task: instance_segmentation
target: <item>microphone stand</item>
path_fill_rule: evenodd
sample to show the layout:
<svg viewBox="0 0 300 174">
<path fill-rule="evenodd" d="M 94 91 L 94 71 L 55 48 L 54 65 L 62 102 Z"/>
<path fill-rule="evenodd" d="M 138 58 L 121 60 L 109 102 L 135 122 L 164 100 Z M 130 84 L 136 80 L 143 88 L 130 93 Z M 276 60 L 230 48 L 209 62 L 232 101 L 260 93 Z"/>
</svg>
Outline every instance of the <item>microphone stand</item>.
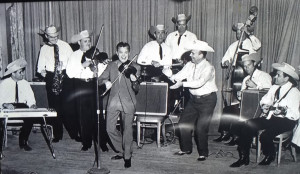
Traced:
<svg viewBox="0 0 300 174">
<path fill-rule="evenodd" d="M 96 96 L 97 114 L 97 134 L 98 141 L 95 140 L 95 135 L 93 136 L 95 155 L 94 167 L 95 163 L 97 164 L 97 168 L 92 167 L 94 168 L 89 169 L 87 173 L 90 174 L 107 174 L 111 172 L 106 168 L 105 167 L 101 167 L 100 152 L 100 114 L 99 98 L 98 79 L 98 62 L 92 59 L 94 65 L 96 69 L 94 75 L 96 79 Z M 103 25 L 102 25 L 99 37 L 100 38 L 103 29 Z M 96 47 L 97 47 L 99 40 L 99 38 L 96 45 Z M 95 51 L 94 53 L 92 58 L 94 57 Z"/>
</svg>

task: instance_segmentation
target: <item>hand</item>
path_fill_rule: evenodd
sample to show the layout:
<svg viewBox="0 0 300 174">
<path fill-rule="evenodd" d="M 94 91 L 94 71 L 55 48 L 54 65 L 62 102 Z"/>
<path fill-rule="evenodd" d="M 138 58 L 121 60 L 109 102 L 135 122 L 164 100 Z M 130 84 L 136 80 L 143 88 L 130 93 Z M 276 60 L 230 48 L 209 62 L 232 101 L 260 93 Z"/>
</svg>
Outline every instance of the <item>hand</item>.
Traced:
<svg viewBox="0 0 300 174">
<path fill-rule="evenodd" d="M 159 62 L 155 61 L 152 61 L 151 63 L 155 68 L 156 66 L 156 68 L 161 66 Z"/>
<path fill-rule="evenodd" d="M 106 91 L 110 89 L 112 87 L 112 83 L 109 81 L 107 81 L 106 83 L 105 81 Z"/>
<path fill-rule="evenodd" d="M 12 110 L 16 108 L 11 104 L 9 103 L 3 103 L 3 105 L 2 105 L 4 109 L 8 109 Z"/>
<path fill-rule="evenodd" d="M 172 75 L 173 74 L 171 69 L 169 68 L 171 67 L 167 67 L 166 69 L 165 67 L 162 71 L 163 75 L 164 73 L 169 79 Z"/>
<path fill-rule="evenodd" d="M 137 81 L 137 77 L 133 74 L 130 74 L 130 80 L 133 82 Z"/>
<path fill-rule="evenodd" d="M 248 79 L 246 82 L 246 86 L 250 87 L 251 88 L 256 88 L 257 86 L 252 80 Z"/>
<path fill-rule="evenodd" d="M 46 76 L 46 70 L 42 70 L 40 74 L 44 77 Z"/>
<path fill-rule="evenodd" d="M 32 109 L 37 109 L 37 106 L 34 104 L 29 107 Z"/>
<path fill-rule="evenodd" d="M 242 100 L 241 99 L 242 92 L 241 91 L 237 91 L 237 96 L 238 100 Z"/>
<path fill-rule="evenodd" d="M 265 105 L 267 104 L 263 105 L 262 106 L 262 111 L 265 115 L 266 114 L 269 112 L 270 106 L 271 105 Z"/>
<path fill-rule="evenodd" d="M 82 63 L 82 66 L 85 68 L 91 65 L 93 63 L 90 61 L 86 61 Z"/>
<path fill-rule="evenodd" d="M 183 82 L 181 81 L 177 81 L 176 84 L 175 84 L 171 86 L 170 85 L 170 89 L 176 89 L 182 86 L 183 86 Z"/>
<path fill-rule="evenodd" d="M 227 60 L 221 65 L 224 67 L 228 67 L 230 64 L 231 63 Z"/>
<path fill-rule="evenodd" d="M 171 80 L 174 84 L 176 81 L 175 80 L 175 76 L 173 74 L 170 78 L 169 76 L 170 82 Z"/>
</svg>

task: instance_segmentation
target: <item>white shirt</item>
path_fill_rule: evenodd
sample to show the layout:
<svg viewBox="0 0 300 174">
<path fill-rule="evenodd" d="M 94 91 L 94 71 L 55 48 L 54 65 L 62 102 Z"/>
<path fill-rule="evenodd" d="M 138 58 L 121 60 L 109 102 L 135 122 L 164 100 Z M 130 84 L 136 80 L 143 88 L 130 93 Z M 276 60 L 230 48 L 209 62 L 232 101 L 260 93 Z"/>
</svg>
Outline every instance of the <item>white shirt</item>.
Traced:
<svg viewBox="0 0 300 174">
<path fill-rule="evenodd" d="M 249 54 L 256 53 L 261 47 L 261 41 L 260 43 L 259 39 L 252 35 L 249 36 L 250 39 L 246 38 L 242 43 L 242 48 L 246 50 L 249 50 Z M 223 66 L 224 62 L 228 60 L 230 62 L 232 62 L 233 57 L 236 50 L 237 44 L 238 46 L 238 41 L 235 41 L 235 42 L 231 44 L 224 55 L 224 57 L 222 59 L 222 64 Z M 238 52 L 244 52 L 239 48 L 238 48 Z"/>
<path fill-rule="evenodd" d="M 54 54 L 54 47 L 46 44 L 41 47 L 39 57 L 37 68 L 37 72 L 40 73 L 45 70 L 47 71 L 54 72 L 55 61 Z M 56 44 L 58 45 L 59 51 L 59 60 L 63 63 L 62 68 L 63 71 L 66 67 L 69 57 L 73 52 L 73 51 L 69 44 L 61 40 L 58 40 Z"/>
<path fill-rule="evenodd" d="M 187 50 L 184 48 L 186 44 L 195 40 L 197 40 L 197 36 L 193 33 L 189 31 L 185 31 L 182 36 L 180 42 L 179 46 L 178 44 L 178 40 L 180 35 L 178 31 L 175 31 L 171 33 L 167 36 L 165 43 L 170 47 L 171 51 L 171 55 L 172 59 L 175 59 L 180 60 L 183 53 L 184 53 L 189 50 Z"/>
<path fill-rule="evenodd" d="M 298 120 L 300 116 L 299 117 L 300 94 L 299 90 L 295 87 L 293 87 L 283 99 L 279 102 L 277 106 L 283 107 L 287 107 L 287 111 L 285 116 L 281 116 L 281 117 L 285 117 L 291 120 Z M 279 85 L 273 85 L 268 92 L 268 93 L 263 96 L 260 102 L 260 104 L 261 106 L 265 104 L 268 105 L 273 106 L 273 105 L 275 98 L 275 93 L 276 91 L 279 87 Z M 293 83 L 287 82 L 286 84 L 282 85 L 279 94 L 279 100 L 285 95 L 287 91 L 291 88 L 292 84 Z"/>
<path fill-rule="evenodd" d="M 151 41 L 146 44 L 145 44 L 140 53 L 137 60 L 137 63 L 141 65 L 151 65 L 152 60 L 153 61 L 156 61 L 160 63 L 160 65 L 165 66 L 171 66 L 172 64 L 171 51 L 169 47 L 164 43 L 161 44 L 162 50 L 162 59 L 160 58 L 159 49 L 159 45 L 157 41 Z"/>
<path fill-rule="evenodd" d="M 0 108 L 2 108 L 2 104 L 5 103 L 15 103 L 16 95 L 15 96 L 16 92 L 15 90 L 16 88 L 16 81 L 15 81 L 10 77 L 11 78 L 4 79 L 4 80 L 0 82 Z M 30 85 L 25 79 L 18 81 L 18 95 L 19 103 L 24 103 L 28 105 L 29 107 L 35 104 L 36 104 L 36 102 L 34 94 Z"/>
<path fill-rule="evenodd" d="M 85 69 L 82 65 L 81 60 L 84 52 L 79 49 L 79 50 L 76 51 L 72 53 L 70 57 L 66 68 L 66 72 L 69 78 L 87 79 L 92 78 L 94 74 L 89 67 L 85 67 Z M 98 66 L 98 77 L 101 75 L 107 66 L 102 63 L 99 63 Z M 89 59 L 87 58 L 87 60 L 91 60 Z"/>
<path fill-rule="evenodd" d="M 258 86 L 255 88 L 259 90 L 264 89 L 269 89 L 272 85 L 272 77 L 267 73 L 263 71 L 256 69 L 255 69 L 251 78 L 252 81 Z M 245 90 L 247 86 L 246 83 L 247 79 L 248 81 L 250 77 L 250 74 L 243 79 L 241 90 L 241 91 Z M 249 89 L 251 89 L 250 87 Z"/>
<path fill-rule="evenodd" d="M 173 78 L 177 81 L 181 81 L 187 78 L 187 82 L 183 82 L 183 87 L 188 87 L 191 94 L 200 96 L 203 95 L 218 91 L 215 81 L 215 68 L 205 59 L 203 59 L 200 63 L 196 64 L 189 62 L 184 66 L 182 70 L 175 74 Z"/>
</svg>

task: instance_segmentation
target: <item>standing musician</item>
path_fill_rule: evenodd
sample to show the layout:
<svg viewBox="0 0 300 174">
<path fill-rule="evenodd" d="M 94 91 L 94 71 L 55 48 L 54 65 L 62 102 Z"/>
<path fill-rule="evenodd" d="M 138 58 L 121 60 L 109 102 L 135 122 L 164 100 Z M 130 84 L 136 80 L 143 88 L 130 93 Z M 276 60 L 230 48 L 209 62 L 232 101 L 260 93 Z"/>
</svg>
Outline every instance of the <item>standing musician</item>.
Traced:
<svg viewBox="0 0 300 174">
<path fill-rule="evenodd" d="M 110 91 L 108 103 L 107 108 L 107 131 L 112 142 L 115 148 L 119 153 L 119 154 L 110 158 L 113 160 L 118 160 L 123 158 L 125 162 L 124 167 L 127 168 L 131 167 L 132 146 L 133 138 L 133 130 L 132 126 L 134 117 L 134 114 L 136 110 L 136 99 L 135 94 L 137 91 L 137 80 L 140 75 L 140 66 L 137 64 L 128 60 L 130 53 L 130 45 L 125 42 L 121 42 L 117 44 L 116 49 L 117 49 L 116 53 L 119 59 L 115 61 L 109 63 L 107 67 L 103 73 L 99 78 L 100 83 L 105 84 L 107 90 L 111 89 Z M 117 122 L 119 115 L 121 122 L 121 131 L 118 131 L 116 127 Z"/>
<path fill-rule="evenodd" d="M 187 24 L 190 19 L 191 19 L 191 15 L 187 16 L 184 14 L 178 14 L 176 18 L 174 17 L 173 16 L 172 21 L 176 26 L 177 31 L 175 31 L 169 34 L 166 39 L 166 43 L 171 49 L 171 56 L 173 60 L 174 64 L 182 64 L 182 62 L 181 58 L 184 53 L 189 50 L 187 50 L 185 49 L 185 45 L 189 42 L 196 40 L 197 40 L 197 36 L 193 33 L 187 30 Z"/>
<path fill-rule="evenodd" d="M 58 38 L 58 33 L 59 29 L 53 25 L 49 25 L 43 32 L 46 39 L 45 45 L 41 46 L 37 67 L 37 72 L 41 74 L 45 78 L 47 94 L 48 102 L 50 108 L 54 108 L 57 113 L 57 117 L 53 118 L 49 118 L 49 122 L 53 127 L 53 131 L 54 137 L 53 142 L 58 142 L 62 139 L 63 135 L 62 112 L 62 94 L 63 82 L 66 77 L 65 69 L 68 61 L 69 56 L 73 53 L 73 51 L 69 44 L 59 39 Z"/>
<path fill-rule="evenodd" d="M 81 151 L 87 151 L 92 145 L 92 140 L 97 137 L 97 110 L 96 97 L 98 97 L 96 94 L 96 83 L 97 78 L 95 77 L 98 72 L 98 76 L 100 76 L 106 67 L 106 63 L 95 63 L 92 57 L 86 55 L 86 53 L 90 51 L 91 47 L 91 43 L 90 34 L 86 29 L 77 34 L 72 37 L 71 40 L 72 43 L 79 43 L 80 48 L 73 53 L 70 57 L 66 68 L 66 72 L 69 77 L 74 79 L 74 86 L 75 90 L 74 94 L 76 106 L 76 111 L 78 115 L 80 127 L 80 133 L 82 142 L 82 146 Z M 107 146 L 106 149 L 101 150 L 107 150 Z M 94 52 L 94 50 L 91 51 Z"/>
<path fill-rule="evenodd" d="M 242 92 L 243 91 L 247 89 L 258 89 L 256 90 L 269 89 L 272 85 L 272 77 L 267 73 L 258 69 L 258 65 L 261 61 L 260 57 L 258 53 L 253 53 L 249 55 L 244 55 L 242 58 L 243 69 L 247 75 L 243 80 L 241 89 L 242 90 L 237 92 L 237 96 L 240 101 Z M 220 142 L 224 139 L 223 136 L 230 136 L 233 138 L 225 145 L 235 145 L 237 141 L 236 138 L 234 138 L 232 130 L 230 131 L 231 133 L 227 132 L 233 127 L 233 123 L 234 125 L 238 119 L 238 117 L 233 117 L 234 113 L 233 115 L 229 115 L 229 117 L 226 117 L 226 113 L 224 116 L 223 114 L 220 121 L 219 130 L 217 130 L 221 133 L 220 137 L 214 140 L 216 142 Z M 237 115 L 235 116 L 239 116 L 239 111 Z M 234 106 L 235 107 L 230 107 L 232 108 L 236 107 Z"/>
<path fill-rule="evenodd" d="M 7 69 L 4 75 L 6 78 L 0 82 L 0 109 L 10 109 L 12 110 L 19 107 L 23 104 L 23 108 L 24 107 L 36 108 L 36 103 L 34 94 L 30 85 L 27 81 L 23 79 L 25 74 L 25 68 L 27 64 L 26 59 L 18 59 L 8 64 Z M 32 149 L 28 144 L 28 140 L 33 124 L 33 119 L 27 118 L 22 120 L 24 123 L 20 131 L 19 138 L 19 147 L 27 151 L 31 151 Z M 2 146 L 2 140 L 0 145 Z M 3 132 L 1 130 L 1 135 Z"/>
<path fill-rule="evenodd" d="M 164 25 L 159 25 L 155 26 L 151 26 L 149 30 L 150 34 L 154 36 L 156 39 L 155 41 L 151 41 L 144 45 L 138 57 L 137 62 L 138 64 L 146 66 L 146 72 L 149 73 L 149 76 L 154 76 L 154 77 L 162 75 L 162 71 L 167 72 L 167 71 L 171 71 L 170 68 L 172 64 L 171 51 L 168 45 L 167 46 L 164 42 L 166 35 L 166 31 Z M 163 70 L 160 69 L 160 67 L 163 67 Z"/>
<path fill-rule="evenodd" d="M 299 118 L 299 114 L 300 93 L 296 86 L 297 86 L 297 81 L 299 81 L 299 77 L 295 70 L 290 64 L 284 63 L 275 63 L 271 66 L 276 70 L 275 83 L 270 89 L 266 95 L 264 95 L 260 102 L 261 107 L 263 112 L 261 117 L 250 119 L 244 122 L 243 126 L 241 126 L 240 134 L 240 138 L 238 144 L 239 160 L 230 165 L 230 167 L 238 167 L 249 164 L 249 157 L 250 147 L 254 137 L 259 130 L 265 130 L 261 133 L 260 140 L 261 144 L 263 153 L 265 157 L 258 165 L 269 165 L 275 158 L 275 154 L 276 154 L 274 145 L 273 140 L 276 136 L 284 132 L 293 130 L 297 121 Z"/>
<path fill-rule="evenodd" d="M 169 88 L 171 89 L 175 89 L 181 86 L 189 88 L 190 98 L 179 120 L 178 125 L 179 129 L 180 151 L 176 152 L 175 155 L 179 155 L 190 154 L 193 148 L 192 141 L 192 134 L 194 130 L 195 140 L 199 156 L 198 161 L 204 161 L 208 156 L 208 132 L 210 123 L 216 103 L 217 99 L 216 92 L 218 90 L 215 81 L 215 68 L 206 60 L 206 56 L 207 52 L 214 52 L 213 48 L 210 47 L 207 43 L 202 41 L 197 40 L 185 46 L 191 50 L 191 55 L 192 61 L 187 63 L 183 68 L 183 69 L 176 74 L 170 77 L 171 80 L 177 83 Z"/>
</svg>

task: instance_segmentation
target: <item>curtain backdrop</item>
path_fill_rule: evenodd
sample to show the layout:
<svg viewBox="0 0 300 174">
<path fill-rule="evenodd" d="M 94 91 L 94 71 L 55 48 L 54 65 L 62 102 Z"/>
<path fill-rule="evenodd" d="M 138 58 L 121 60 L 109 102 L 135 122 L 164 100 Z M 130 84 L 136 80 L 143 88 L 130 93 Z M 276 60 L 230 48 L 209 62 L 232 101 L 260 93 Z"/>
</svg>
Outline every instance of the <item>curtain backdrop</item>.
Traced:
<svg viewBox="0 0 300 174">
<path fill-rule="evenodd" d="M 131 56 L 138 54 L 142 47 L 151 40 L 148 34 L 148 30 L 151 25 L 163 24 L 168 28 L 168 32 L 174 31 L 175 27 L 170 19 L 180 13 L 191 14 L 192 18 L 188 24 L 188 30 L 196 34 L 199 39 L 207 42 L 214 48 L 215 52 L 208 54 L 208 60 L 216 67 L 216 80 L 220 92 L 221 90 L 225 72 L 220 66 L 221 59 L 230 44 L 236 40 L 235 34 L 232 30 L 232 24 L 239 22 L 244 23 L 249 15 L 249 8 L 254 5 L 258 7 L 258 15 L 255 25 L 255 35 L 262 41 L 262 47 L 259 52 L 263 59 L 262 70 L 270 72 L 272 63 L 285 61 L 298 68 L 300 51 L 300 24 L 299 20 L 300 0 L 101 0 L 97 1 L 72 1 L 32 2 L 16 3 L 22 5 L 23 15 L 22 19 L 24 24 L 24 40 L 18 40 L 25 43 L 25 56 L 30 65 L 30 69 L 25 76 L 30 80 L 35 77 L 36 65 L 40 48 L 43 43 L 41 38 L 38 34 L 40 30 L 51 24 L 61 27 L 60 38 L 68 42 L 73 35 L 85 29 L 92 30 L 94 34 L 91 41 L 96 44 L 101 26 L 104 25 L 104 30 L 98 48 L 102 51 L 106 51 L 110 57 L 115 53 L 115 47 L 118 42 L 125 41 L 131 45 Z M 220 113 L 222 106 L 221 96 L 219 91 L 216 113 Z"/>
</svg>

